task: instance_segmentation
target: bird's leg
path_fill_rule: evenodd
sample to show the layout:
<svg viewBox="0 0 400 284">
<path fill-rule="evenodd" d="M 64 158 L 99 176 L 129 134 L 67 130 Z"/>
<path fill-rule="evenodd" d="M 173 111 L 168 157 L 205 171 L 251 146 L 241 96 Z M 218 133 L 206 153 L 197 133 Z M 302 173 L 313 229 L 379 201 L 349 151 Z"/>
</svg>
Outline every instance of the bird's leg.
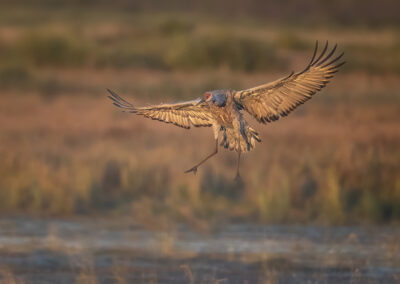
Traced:
<svg viewBox="0 0 400 284">
<path fill-rule="evenodd" d="M 207 157 L 197 164 L 190 169 L 185 171 L 185 173 L 193 172 L 195 175 L 197 172 L 197 168 L 205 162 L 210 158 L 218 153 L 218 139 L 216 139 L 216 147 L 214 151 L 214 152 L 207 156 Z"/>
<path fill-rule="evenodd" d="M 239 180 L 240 178 L 239 167 L 240 169 L 240 161 L 241 153 L 240 148 L 238 152 L 237 168 L 235 180 Z"/>
</svg>

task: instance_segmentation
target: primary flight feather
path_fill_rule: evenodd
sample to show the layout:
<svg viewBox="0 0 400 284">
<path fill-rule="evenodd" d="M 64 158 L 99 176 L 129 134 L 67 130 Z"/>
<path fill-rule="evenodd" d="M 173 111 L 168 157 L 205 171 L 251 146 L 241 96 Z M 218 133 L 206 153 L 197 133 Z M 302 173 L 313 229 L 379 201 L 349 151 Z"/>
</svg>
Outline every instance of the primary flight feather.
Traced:
<svg viewBox="0 0 400 284">
<path fill-rule="evenodd" d="M 345 62 L 338 62 L 344 54 L 335 55 L 337 44 L 328 54 L 328 41 L 318 56 L 318 43 L 317 41 L 312 59 L 304 70 L 297 73 L 293 72 L 288 76 L 269 83 L 241 91 L 229 90 L 217 90 L 206 92 L 202 97 L 194 100 L 169 104 L 162 104 L 143 107 L 136 107 L 110 90 L 110 98 L 116 106 L 126 111 L 164 122 L 169 123 L 188 129 L 192 126 L 198 127 L 203 126 L 212 126 L 216 143 L 214 152 L 185 172 L 197 172 L 197 168 L 207 160 L 218 152 L 218 141 L 221 133 L 221 146 L 238 153 L 237 176 L 239 178 L 239 163 L 241 153 L 249 151 L 255 147 L 255 142 L 261 142 L 259 135 L 244 119 L 241 111 L 244 110 L 256 118 L 261 123 L 271 122 L 287 115 L 298 106 L 308 100 L 318 91 L 322 89 Z"/>
</svg>

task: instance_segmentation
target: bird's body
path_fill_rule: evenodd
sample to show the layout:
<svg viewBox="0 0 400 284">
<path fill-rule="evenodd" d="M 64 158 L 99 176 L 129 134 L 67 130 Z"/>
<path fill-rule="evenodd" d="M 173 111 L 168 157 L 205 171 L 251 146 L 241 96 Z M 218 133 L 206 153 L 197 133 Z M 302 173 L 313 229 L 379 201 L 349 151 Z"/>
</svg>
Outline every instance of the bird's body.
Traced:
<svg viewBox="0 0 400 284">
<path fill-rule="evenodd" d="M 214 121 L 213 126 L 214 134 L 214 138 L 218 139 L 221 133 L 222 140 L 220 145 L 230 150 L 234 150 L 238 152 L 246 152 L 255 147 L 255 141 L 261 141 L 256 131 L 247 124 L 243 117 L 238 104 L 234 100 L 232 95 L 234 91 L 228 90 L 216 90 L 209 93 L 219 96 L 221 101 L 220 105 L 212 103 L 209 106 L 210 112 Z"/>
<path fill-rule="evenodd" d="M 344 53 L 331 60 L 336 49 L 336 45 L 328 55 L 326 55 L 328 44 L 326 44 L 320 55 L 316 58 L 318 43 L 311 61 L 303 71 L 297 73 L 293 73 L 286 77 L 267 84 L 240 91 L 230 90 L 216 90 L 205 93 L 203 97 L 190 101 L 167 104 L 163 104 L 137 108 L 110 90 L 112 100 L 115 105 L 126 110 L 126 111 L 168 123 L 172 123 L 183 128 L 206 126 L 212 126 L 216 143 L 215 151 L 186 172 L 196 172 L 199 166 L 218 152 L 218 142 L 220 138 L 222 147 L 238 152 L 238 159 L 237 176 L 239 176 L 239 163 L 241 153 L 249 151 L 255 147 L 255 142 L 261 142 L 259 135 L 243 118 L 242 111 L 246 111 L 262 123 L 272 122 L 286 115 L 299 105 L 311 98 L 315 93 L 326 85 L 344 62 L 337 63 Z"/>
</svg>

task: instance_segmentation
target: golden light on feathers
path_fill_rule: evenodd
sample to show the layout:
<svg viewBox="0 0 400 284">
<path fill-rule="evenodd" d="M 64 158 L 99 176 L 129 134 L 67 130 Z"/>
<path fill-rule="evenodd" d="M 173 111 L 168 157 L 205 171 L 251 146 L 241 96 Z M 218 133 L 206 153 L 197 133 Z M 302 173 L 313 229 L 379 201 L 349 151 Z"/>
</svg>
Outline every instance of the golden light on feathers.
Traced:
<svg viewBox="0 0 400 284">
<path fill-rule="evenodd" d="M 214 131 L 214 137 L 216 141 L 215 151 L 186 172 L 196 172 L 198 167 L 218 152 L 218 141 L 220 134 L 222 139 L 221 146 L 238 152 L 237 178 L 239 174 L 240 153 L 249 151 L 255 147 L 255 142 L 261 142 L 259 135 L 244 119 L 241 111 L 245 110 L 260 122 L 265 123 L 277 120 L 281 117 L 286 116 L 298 106 L 308 100 L 318 91 L 322 89 L 345 62 L 338 62 L 344 54 L 335 55 L 337 46 L 336 44 L 328 54 L 328 41 L 318 56 L 318 41 L 312 58 L 304 70 L 269 83 L 241 91 L 229 90 L 216 90 L 205 93 L 204 97 L 188 101 L 166 104 L 152 105 L 144 107 L 136 107 L 110 90 L 110 98 L 116 106 L 128 112 L 140 115 L 188 129 L 192 126 L 198 127 L 203 126 L 212 126 Z"/>
</svg>

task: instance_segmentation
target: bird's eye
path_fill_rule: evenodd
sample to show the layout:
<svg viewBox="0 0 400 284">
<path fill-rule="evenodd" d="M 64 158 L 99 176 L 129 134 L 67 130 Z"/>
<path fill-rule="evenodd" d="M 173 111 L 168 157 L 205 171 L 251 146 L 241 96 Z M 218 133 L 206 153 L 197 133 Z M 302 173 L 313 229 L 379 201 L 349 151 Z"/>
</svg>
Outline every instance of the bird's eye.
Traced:
<svg viewBox="0 0 400 284">
<path fill-rule="evenodd" d="M 206 100 L 210 98 L 211 94 L 209 93 L 205 93 L 204 96 Z"/>
</svg>

